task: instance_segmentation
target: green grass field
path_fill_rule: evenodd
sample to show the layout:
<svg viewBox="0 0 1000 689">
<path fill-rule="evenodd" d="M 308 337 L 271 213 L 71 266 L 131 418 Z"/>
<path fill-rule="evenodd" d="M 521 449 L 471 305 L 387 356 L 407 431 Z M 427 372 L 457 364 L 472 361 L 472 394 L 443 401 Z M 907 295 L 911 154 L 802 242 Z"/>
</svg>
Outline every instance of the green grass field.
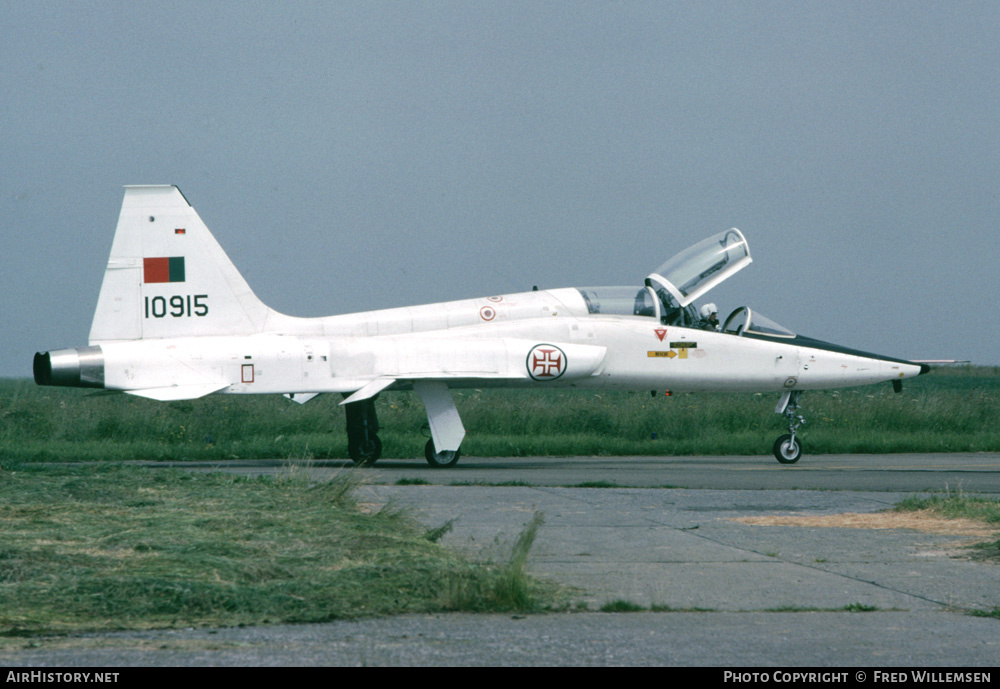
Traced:
<svg viewBox="0 0 1000 689">
<path fill-rule="evenodd" d="M 257 477 L 147 469 L 94 462 L 75 466 L 59 464 L 5 471 L 0 486 L 0 638 L 75 631 L 305 622 L 413 612 L 539 612 L 564 604 L 558 587 L 540 584 L 523 574 L 529 552 L 542 519 L 539 514 L 528 522 L 505 563 L 474 563 L 436 544 L 449 525 L 427 532 L 397 508 L 358 504 L 356 494 L 361 470 L 347 470 L 328 483 L 311 483 L 301 476 Z"/>
<path fill-rule="evenodd" d="M 127 395 L 108 395 L 73 389 L 36 387 L 30 380 L 0 380 L 0 462 L 145 459 L 182 460 L 241 458 L 346 458 L 346 436 L 339 396 L 324 395 L 302 406 L 278 396 L 214 396 L 192 401 L 160 403 Z M 600 455 L 765 455 L 784 428 L 783 418 L 773 412 L 778 394 L 681 394 L 653 397 L 647 392 L 460 390 L 453 393 L 468 433 L 462 451 L 467 456 Z M 907 382 L 901 395 L 893 393 L 889 384 L 803 394 L 802 402 L 807 421 L 800 432 L 808 454 L 922 452 L 1000 451 L 1000 367 L 942 368 Z M 385 393 L 376 401 L 386 457 L 421 457 L 427 435 L 424 408 L 414 393 Z"/>
</svg>

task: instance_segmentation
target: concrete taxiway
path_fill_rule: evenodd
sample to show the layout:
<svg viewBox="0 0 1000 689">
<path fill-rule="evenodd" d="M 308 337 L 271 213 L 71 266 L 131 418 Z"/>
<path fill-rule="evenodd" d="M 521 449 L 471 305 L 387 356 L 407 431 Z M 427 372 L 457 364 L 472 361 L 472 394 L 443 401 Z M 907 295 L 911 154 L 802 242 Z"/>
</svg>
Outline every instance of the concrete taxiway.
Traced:
<svg viewBox="0 0 1000 689">
<path fill-rule="evenodd" d="M 602 489 L 528 487 L 369 486 L 366 491 L 378 503 L 388 501 L 407 508 L 429 527 L 452 522 L 452 531 L 441 541 L 476 558 L 503 561 L 514 539 L 536 511 L 545 516 L 529 561 L 530 572 L 576 588 L 592 610 L 616 600 L 677 610 L 758 611 L 781 609 L 827 610 L 857 607 L 889 610 L 1000 609 L 1000 568 L 963 558 L 970 535 L 930 533 L 908 528 L 849 528 L 841 526 L 803 526 L 805 518 L 875 513 L 889 508 L 906 494 L 873 492 Z M 764 517 L 791 517 L 788 524 L 746 523 Z"/>
<path fill-rule="evenodd" d="M 966 546 L 980 536 L 875 521 L 853 529 L 844 514 L 876 515 L 912 493 L 944 489 L 996 493 L 1000 457 L 994 454 L 808 458 L 812 468 L 772 466 L 763 458 L 586 458 L 509 460 L 469 459 L 452 471 L 432 470 L 417 463 L 390 460 L 367 472 L 371 483 L 362 488 L 362 501 L 403 507 L 429 528 L 453 523 L 443 542 L 476 558 L 502 560 L 535 511 L 545 515 L 527 566 L 532 573 L 567 586 L 591 612 L 522 617 L 455 615 L 413 616 L 320 625 L 264 627 L 240 630 L 180 630 L 80 637 L 43 643 L 41 648 L 1 652 L 0 662 L 16 665 L 166 665 L 189 664 L 266 665 L 506 665 L 927 666 L 993 666 L 1000 655 L 1000 620 L 971 614 L 1000 609 L 1000 566 L 972 559 Z M 260 463 L 189 468 L 246 472 L 306 471 L 319 480 L 343 469 L 341 462 Z M 600 606 L 620 599 L 647 610 L 633 613 L 601 613 Z M 657 486 L 691 484 L 681 488 L 573 487 L 582 484 L 605 486 L 610 480 L 620 485 Z M 514 481 L 529 485 L 485 485 Z M 867 489 L 856 490 L 862 475 Z"/>
</svg>

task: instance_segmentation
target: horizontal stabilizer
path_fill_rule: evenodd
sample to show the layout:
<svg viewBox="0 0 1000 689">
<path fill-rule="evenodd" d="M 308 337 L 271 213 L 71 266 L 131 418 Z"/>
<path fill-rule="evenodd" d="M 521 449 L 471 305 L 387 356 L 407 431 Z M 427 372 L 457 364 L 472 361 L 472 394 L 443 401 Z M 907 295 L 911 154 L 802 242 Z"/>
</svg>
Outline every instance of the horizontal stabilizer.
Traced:
<svg viewBox="0 0 1000 689">
<path fill-rule="evenodd" d="M 228 383 L 214 383 L 210 384 L 183 385 L 123 391 L 129 394 L 159 401 L 174 401 L 200 398 L 228 387 Z"/>
</svg>

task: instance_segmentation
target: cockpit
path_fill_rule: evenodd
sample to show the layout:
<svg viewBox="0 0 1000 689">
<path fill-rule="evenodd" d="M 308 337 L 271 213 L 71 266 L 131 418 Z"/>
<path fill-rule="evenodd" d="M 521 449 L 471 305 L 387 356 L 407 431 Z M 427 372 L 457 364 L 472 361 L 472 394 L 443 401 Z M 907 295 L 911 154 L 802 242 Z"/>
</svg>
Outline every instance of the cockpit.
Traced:
<svg viewBox="0 0 1000 689">
<path fill-rule="evenodd" d="M 655 318 L 664 324 L 694 327 L 698 319 L 696 308 L 692 305 L 681 308 L 668 293 L 661 294 L 649 287 L 605 286 L 578 288 L 591 314 L 629 315 Z"/>
<path fill-rule="evenodd" d="M 661 324 L 696 328 L 704 325 L 694 304 L 696 300 L 752 262 L 746 239 L 738 229 L 732 228 L 708 238 L 678 254 L 664 263 L 646 278 L 643 287 L 594 287 L 578 288 L 591 314 L 629 315 L 656 318 Z M 784 337 L 795 337 L 794 333 L 745 307 L 738 307 L 726 320 L 721 331 L 737 335 L 748 333 Z"/>
</svg>

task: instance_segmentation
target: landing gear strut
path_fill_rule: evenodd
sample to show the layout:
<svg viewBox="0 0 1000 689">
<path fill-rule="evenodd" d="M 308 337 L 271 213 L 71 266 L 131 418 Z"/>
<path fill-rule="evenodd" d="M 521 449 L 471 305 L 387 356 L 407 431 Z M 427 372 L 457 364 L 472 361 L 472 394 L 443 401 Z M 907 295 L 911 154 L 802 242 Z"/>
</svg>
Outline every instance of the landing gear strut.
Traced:
<svg viewBox="0 0 1000 689">
<path fill-rule="evenodd" d="M 357 466 L 371 467 L 380 458 L 382 450 L 382 444 L 377 434 L 379 426 L 373 398 L 363 400 L 344 405 L 346 413 L 346 426 L 348 438 L 348 454 Z"/>
<path fill-rule="evenodd" d="M 805 423 L 804 417 L 798 414 L 800 391 L 789 391 L 782 399 L 778 406 L 777 413 L 783 413 L 787 420 L 789 433 L 781 436 L 774 443 L 773 452 L 778 462 L 785 464 L 794 464 L 800 459 L 802 452 L 802 443 L 796 436 L 796 432 L 801 424 Z"/>
<path fill-rule="evenodd" d="M 413 385 L 415 391 L 420 397 L 426 408 L 429 428 L 432 436 L 425 446 L 425 457 L 430 466 L 437 468 L 453 467 L 460 459 L 460 446 L 465 434 L 465 430 L 451 394 L 446 384 L 441 381 L 416 381 Z M 437 448 L 454 448 L 437 451 Z"/>
</svg>

